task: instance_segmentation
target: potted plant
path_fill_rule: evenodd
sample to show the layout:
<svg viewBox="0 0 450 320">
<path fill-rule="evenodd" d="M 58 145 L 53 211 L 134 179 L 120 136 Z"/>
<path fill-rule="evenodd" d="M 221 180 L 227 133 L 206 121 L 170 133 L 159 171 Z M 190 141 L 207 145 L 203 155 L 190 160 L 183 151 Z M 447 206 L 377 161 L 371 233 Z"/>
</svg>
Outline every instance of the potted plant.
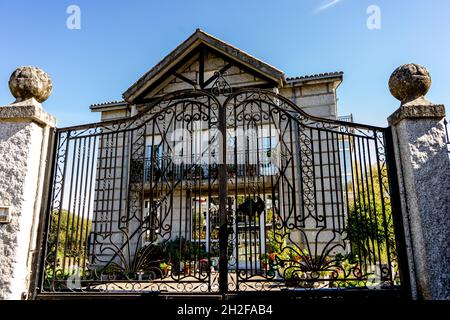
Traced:
<svg viewBox="0 0 450 320">
<path fill-rule="evenodd" d="M 263 253 L 265 254 L 261 254 L 260 261 L 261 259 L 261 265 L 263 270 L 268 270 L 268 266 L 269 256 L 267 253 Z"/>
<path fill-rule="evenodd" d="M 169 264 L 164 261 L 162 262 L 160 262 L 159 268 L 161 269 L 163 277 L 167 277 L 169 273 L 171 265 Z"/>
<path fill-rule="evenodd" d="M 267 270 L 274 271 L 275 266 L 276 262 L 276 253 L 272 252 L 268 253 L 261 254 L 260 260 L 261 258 L 261 265 L 263 270 Z"/>
<path fill-rule="evenodd" d="M 203 244 L 199 244 L 195 242 L 192 242 L 183 238 L 177 238 L 167 242 L 165 245 L 166 251 L 165 249 L 166 256 L 165 261 L 169 261 L 167 262 L 174 267 L 170 270 L 174 275 L 183 274 L 187 276 L 188 275 L 192 274 L 193 270 L 195 270 L 200 267 L 200 261 L 208 258 L 208 254 Z"/>
<path fill-rule="evenodd" d="M 183 273 L 186 277 L 187 276 L 190 274 L 190 262 L 188 261 L 184 261 L 182 262 L 183 268 L 182 266 Z"/>
</svg>

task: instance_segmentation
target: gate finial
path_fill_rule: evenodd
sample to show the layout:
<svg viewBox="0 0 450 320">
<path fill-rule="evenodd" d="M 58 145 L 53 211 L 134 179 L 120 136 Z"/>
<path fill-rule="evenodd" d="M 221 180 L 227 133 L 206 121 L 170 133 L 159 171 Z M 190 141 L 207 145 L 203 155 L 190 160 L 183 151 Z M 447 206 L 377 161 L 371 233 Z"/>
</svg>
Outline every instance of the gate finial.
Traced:
<svg viewBox="0 0 450 320">
<path fill-rule="evenodd" d="M 16 99 L 15 104 L 21 102 L 29 100 L 34 98 L 37 102 L 41 103 L 48 99 L 52 91 L 52 82 L 48 74 L 41 69 L 33 66 L 24 66 L 16 69 L 11 75 L 9 81 L 9 87 L 12 94 Z"/>
<path fill-rule="evenodd" d="M 391 93 L 396 99 L 400 100 L 402 105 L 418 99 L 423 100 L 421 104 L 425 101 L 424 97 L 427 93 L 431 85 L 431 78 L 428 70 L 424 67 L 417 64 L 411 64 L 406 64 L 399 67 L 393 72 L 389 80 L 389 88 Z"/>
</svg>

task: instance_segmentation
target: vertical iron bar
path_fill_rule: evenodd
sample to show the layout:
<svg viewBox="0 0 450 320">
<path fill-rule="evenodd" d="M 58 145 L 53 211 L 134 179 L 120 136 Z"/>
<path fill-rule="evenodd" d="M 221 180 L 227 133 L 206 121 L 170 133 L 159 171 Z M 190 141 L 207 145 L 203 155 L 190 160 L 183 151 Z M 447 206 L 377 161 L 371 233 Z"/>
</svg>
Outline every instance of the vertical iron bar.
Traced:
<svg viewBox="0 0 450 320">
<path fill-rule="evenodd" d="M 314 139 L 314 133 L 312 128 L 310 128 L 309 133 L 310 137 L 311 149 L 311 162 L 313 181 L 314 203 L 314 211 L 316 223 L 317 226 L 318 212 L 318 192 L 317 187 L 318 181 L 317 183 L 316 168 L 315 156 Z M 318 140 L 319 156 L 319 160 L 320 162 L 321 152 L 321 148 L 320 131 L 317 131 L 318 135 Z M 308 216 L 312 213 L 308 212 Z M 320 166 L 320 170 L 322 168 L 321 164 Z M 307 142 L 305 140 L 305 146 Z M 307 157 L 307 154 L 305 154 L 305 157 Z M 305 131 L 305 135 L 306 137 L 306 133 Z"/>
<path fill-rule="evenodd" d="M 70 209 L 72 201 L 73 190 L 73 182 L 75 166 L 75 157 L 77 146 L 78 139 L 76 137 L 74 140 L 74 145 L 72 157 L 71 170 L 70 186 L 69 193 L 69 197 L 67 213 L 67 219 L 66 232 L 64 242 L 64 246 L 62 266 L 62 273 L 64 276 L 66 263 L 66 258 L 68 247 L 69 232 L 70 218 Z M 60 211 L 61 213 L 59 217 L 58 221 L 59 225 L 61 220 L 61 215 L 63 211 L 62 208 Z M 70 145 L 70 141 L 68 137 L 67 145 L 68 149 Z M 62 200 L 61 203 L 61 209 L 63 205 L 63 204 Z M 63 188 L 65 187 L 63 184 Z M 56 256 L 57 257 L 57 253 Z M 56 259 L 57 262 L 57 258 Z"/>
<path fill-rule="evenodd" d="M 264 145 L 264 136 L 262 136 L 262 143 L 261 147 L 262 151 L 266 154 L 262 157 L 264 160 L 263 164 L 261 165 L 260 160 L 258 160 L 259 176 L 262 177 L 262 188 L 264 207 L 264 211 L 261 213 L 259 222 L 260 226 L 260 232 L 259 236 L 260 242 L 260 256 L 255 259 L 259 260 L 259 265 L 260 273 L 262 273 L 262 268 L 261 259 L 262 255 L 266 252 L 266 236 L 267 232 L 266 228 L 267 208 L 267 199 L 266 191 L 265 178 L 267 174 L 267 154 L 268 150 Z M 264 133 L 264 126 L 263 122 L 264 116 L 263 109 L 263 105 L 261 102 L 260 109 L 260 117 L 261 133 Z M 272 138 L 269 133 L 269 145 L 270 145 Z M 268 122 L 270 127 L 270 117 L 268 117 Z M 263 166 L 261 171 L 261 169 L 259 169 Z"/>
<path fill-rule="evenodd" d="M 79 249 L 76 248 L 76 243 L 75 246 L 76 252 L 78 252 L 76 257 L 77 261 L 78 273 L 80 268 L 80 263 L 82 251 L 78 251 L 82 248 L 82 237 L 83 233 L 82 231 L 84 219 L 85 206 L 84 206 L 86 198 L 86 188 L 83 188 L 83 180 L 87 181 L 87 177 L 85 177 L 85 169 L 84 164 L 85 166 L 86 152 L 86 137 L 82 139 L 83 141 L 83 154 L 82 161 L 81 174 L 79 174 L 80 180 L 80 190 L 79 194 L 78 213 L 75 240 L 79 242 L 78 247 Z M 81 205 L 83 201 L 83 208 L 81 212 Z M 81 224 L 81 230 L 79 228 Z M 86 185 L 86 181 L 84 184 Z"/>
<path fill-rule="evenodd" d="M 91 224 L 90 224 L 92 230 L 92 222 L 93 216 L 90 212 L 91 206 L 92 189 L 94 186 L 94 193 L 95 191 L 95 182 L 93 182 L 94 170 L 94 165 L 96 162 L 96 150 L 97 138 L 95 135 L 93 138 L 93 146 L 90 152 L 92 153 L 92 158 L 90 171 L 89 190 L 87 216 L 87 223 L 89 222 L 89 218 L 91 218 Z M 83 260 L 83 264 L 84 266 L 86 260 L 90 258 L 93 259 L 92 258 L 89 253 L 90 241 L 88 231 L 91 232 L 93 231 L 89 230 L 89 226 L 87 226 L 86 231 L 85 237 L 86 241 L 86 247 L 84 256 Z M 95 263 L 94 260 L 90 262 Z M 88 143 L 91 145 L 91 142 Z M 89 138 L 90 140 L 91 141 L 91 138 Z"/>
<path fill-rule="evenodd" d="M 207 229 L 205 233 L 206 234 L 205 239 L 205 249 L 207 250 L 208 260 L 208 269 L 211 265 L 211 250 L 212 246 L 211 225 L 211 201 L 212 197 L 211 190 L 211 167 L 212 169 L 211 163 L 212 159 L 211 158 L 212 147 L 211 138 L 211 131 L 212 127 L 211 122 L 211 107 L 207 108 L 208 115 L 207 120 L 208 124 L 207 129 L 208 127 L 208 143 L 207 147 L 209 151 L 208 152 L 208 191 L 207 210 L 205 219 L 207 220 Z M 208 292 L 211 292 L 211 272 L 207 272 L 208 280 Z M 208 105 L 211 105 L 211 99 L 208 100 Z"/>
<path fill-rule="evenodd" d="M 305 218 L 305 197 L 304 192 L 305 194 L 303 183 L 304 183 L 303 170 L 302 165 L 303 167 L 303 156 L 304 158 L 302 147 L 302 142 L 306 143 L 307 142 L 302 140 L 300 130 L 304 131 L 306 129 L 302 128 L 301 129 L 301 125 L 298 121 L 296 124 L 297 128 L 296 127 L 297 139 L 296 143 L 297 153 L 297 165 L 298 187 L 300 196 L 298 205 L 299 209 L 300 219 L 297 219 L 296 223 L 301 222 L 297 225 L 302 227 L 304 226 Z"/>
<path fill-rule="evenodd" d="M 222 294 L 225 294 L 228 290 L 228 267 L 227 248 L 228 244 L 227 217 L 227 162 L 226 154 L 227 156 L 226 143 L 226 117 L 225 106 L 219 106 L 219 129 L 221 142 L 222 152 L 221 162 L 219 165 L 219 208 L 220 216 L 219 239 L 219 248 L 220 252 L 219 265 L 219 289 Z"/>
<path fill-rule="evenodd" d="M 357 220 L 357 224 L 361 223 L 360 222 L 360 218 L 359 216 L 362 211 L 361 208 L 360 192 L 359 187 L 358 163 L 357 156 L 357 146 L 355 141 L 355 137 L 353 134 L 349 143 L 349 147 L 353 146 L 353 151 L 354 152 L 350 151 L 350 158 L 351 162 L 352 178 L 353 189 L 354 209 L 352 213 L 354 215 L 353 219 Z M 357 232 L 357 245 L 360 268 L 362 267 L 363 258 L 361 248 L 361 241 L 360 234 L 361 233 Z M 351 157 L 352 152 L 355 158 Z M 365 259 L 365 254 L 364 257 Z"/>
<path fill-rule="evenodd" d="M 345 143 L 345 139 L 346 139 L 344 134 L 340 134 L 341 136 L 340 140 L 342 141 L 342 153 L 339 145 L 339 136 L 337 133 L 337 141 L 339 165 L 339 173 L 341 186 L 342 214 L 341 219 L 342 217 L 342 229 L 346 228 L 345 227 L 345 220 L 346 222 L 345 216 L 349 209 L 348 197 L 347 188 L 347 167 L 346 158 Z M 342 171 L 344 175 L 344 179 L 342 179 Z M 342 170 L 342 161 L 344 166 Z"/>
<path fill-rule="evenodd" d="M 235 170 L 234 185 L 234 203 L 235 233 L 235 242 L 234 244 L 236 248 L 235 253 L 236 251 L 236 257 L 235 259 L 236 263 L 235 267 L 236 279 L 236 291 L 239 291 L 239 265 L 239 215 L 237 211 L 238 205 L 238 150 L 237 146 L 238 140 L 237 133 L 236 128 L 237 130 L 237 111 L 235 106 L 236 104 L 236 96 L 233 100 L 233 111 L 234 137 L 234 146 L 233 150 L 234 156 L 234 162 L 233 160 Z"/>
<path fill-rule="evenodd" d="M 367 148 L 367 156 L 369 165 L 369 169 L 370 175 L 369 173 L 370 181 L 369 185 L 371 188 L 372 197 L 373 205 L 373 213 L 376 227 L 375 228 L 375 235 L 377 248 L 378 260 L 380 270 L 382 270 L 382 260 L 381 245 L 379 240 L 378 227 L 378 218 L 376 201 L 377 201 L 375 193 L 374 180 L 374 174 L 372 168 L 372 161 L 370 153 L 371 153 L 370 148 L 370 140 L 366 138 Z M 388 239 L 387 237 L 385 238 L 386 244 L 386 248 L 388 251 Z M 376 131 L 374 131 L 374 137 L 376 141 Z M 384 224 L 386 222 L 384 218 L 383 220 Z M 380 198 L 382 195 L 382 193 L 380 193 Z"/>
<path fill-rule="evenodd" d="M 361 175 L 363 183 L 362 188 L 363 192 L 365 213 L 366 214 L 365 219 L 369 219 L 370 223 L 369 225 L 370 229 L 370 241 L 368 241 L 369 258 L 369 262 L 372 262 L 375 266 L 377 261 L 375 245 L 376 241 L 375 241 L 373 236 L 374 232 L 374 222 L 376 227 L 376 222 L 373 221 L 373 211 L 371 205 L 370 190 L 368 172 L 366 156 L 366 152 L 365 143 L 366 138 L 361 137 L 358 141 L 361 141 L 361 144 L 358 143 L 361 149 L 362 144 L 362 155 L 361 162 L 362 160 L 361 171 Z M 372 245 L 372 251 L 370 248 L 370 242 Z M 367 201 L 367 207 L 366 204 L 366 199 Z M 372 257 L 370 258 L 371 253 Z"/>
<path fill-rule="evenodd" d="M 342 230 L 340 217 L 341 215 L 341 205 L 343 202 L 340 198 L 338 183 L 338 179 L 339 180 L 341 176 L 340 167 L 340 162 L 337 161 L 336 154 L 339 144 L 339 138 L 337 134 L 335 135 L 332 131 L 331 133 L 331 137 L 333 157 L 333 168 L 334 178 L 336 202 L 336 218 L 339 232 Z M 340 184 L 342 187 L 342 182 L 340 179 Z"/>
<path fill-rule="evenodd" d="M 325 195 L 324 174 L 324 166 L 322 158 L 323 158 L 321 130 L 319 129 L 317 130 L 318 134 L 318 141 L 319 153 L 318 158 L 319 156 L 320 175 L 321 191 L 322 199 L 323 217 L 326 222 L 326 199 Z M 320 217 L 319 213 L 317 211 L 316 213 L 316 227 L 319 227 Z"/>
<path fill-rule="evenodd" d="M 325 130 L 326 144 L 326 153 L 327 157 L 326 158 L 328 170 L 328 180 L 329 184 L 328 188 L 329 188 L 328 192 L 330 196 L 331 213 L 331 217 L 333 229 L 333 232 L 337 231 L 336 230 L 335 216 L 335 212 L 334 207 L 335 207 L 333 193 L 333 183 L 332 181 L 335 176 L 334 167 L 333 169 L 333 173 L 332 170 L 330 152 L 331 152 L 330 148 L 330 144 L 329 132 Z M 327 219 L 327 213 L 325 210 L 324 215 L 324 226 L 326 227 L 328 226 Z M 326 203 L 324 200 L 324 208 L 326 208 Z M 325 182 L 324 184 L 324 189 L 325 187 Z M 333 143 L 332 139 L 331 143 Z"/>
</svg>

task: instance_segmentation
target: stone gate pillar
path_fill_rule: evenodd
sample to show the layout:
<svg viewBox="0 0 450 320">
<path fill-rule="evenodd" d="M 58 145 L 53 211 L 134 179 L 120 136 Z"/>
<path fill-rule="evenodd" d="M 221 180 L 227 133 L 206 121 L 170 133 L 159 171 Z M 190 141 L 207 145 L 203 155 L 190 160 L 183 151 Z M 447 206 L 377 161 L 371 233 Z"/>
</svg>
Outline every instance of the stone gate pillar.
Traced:
<svg viewBox="0 0 450 320">
<path fill-rule="evenodd" d="M 0 269 L 0 299 L 28 299 L 37 268 L 36 263 L 37 233 L 44 191 L 44 182 L 46 173 L 50 134 L 56 123 L 56 119 L 43 110 L 40 103 L 48 98 L 52 89 L 52 84 L 48 75 L 43 71 L 34 67 L 22 67 L 15 70 L 10 79 L 9 86 L 16 100 L 12 105 L 0 106 Z"/>
<path fill-rule="evenodd" d="M 445 115 L 444 105 L 434 104 L 424 98 L 432 82 L 428 72 L 424 67 L 413 64 L 409 64 L 396 68 L 389 81 L 390 90 L 394 97 L 401 101 L 401 105 L 388 119 L 389 124 L 392 128 L 394 147 L 398 176 L 408 264 L 410 273 L 412 294 L 414 299 L 450 299 L 450 162 L 446 144 L 444 119 Z"/>
</svg>

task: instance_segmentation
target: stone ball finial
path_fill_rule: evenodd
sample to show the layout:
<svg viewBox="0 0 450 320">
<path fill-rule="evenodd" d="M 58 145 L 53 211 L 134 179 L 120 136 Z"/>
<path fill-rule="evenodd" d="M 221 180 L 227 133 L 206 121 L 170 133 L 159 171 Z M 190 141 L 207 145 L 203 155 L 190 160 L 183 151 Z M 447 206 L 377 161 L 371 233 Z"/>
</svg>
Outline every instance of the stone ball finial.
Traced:
<svg viewBox="0 0 450 320">
<path fill-rule="evenodd" d="M 21 102 L 33 98 L 40 103 L 48 99 L 52 91 L 52 82 L 48 74 L 39 68 L 31 66 L 24 66 L 16 69 L 9 78 L 9 87 L 12 94 L 16 99 L 16 102 Z"/>
<path fill-rule="evenodd" d="M 429 72 L 425 67 L 415 64 L 406 64 L 397 68 L 392 74 L 389 80 L 389 88 L 392 95 L 403 103 L 409 102 L 426 95 L 431 85 L 431 78 Z"/>
</svg>

